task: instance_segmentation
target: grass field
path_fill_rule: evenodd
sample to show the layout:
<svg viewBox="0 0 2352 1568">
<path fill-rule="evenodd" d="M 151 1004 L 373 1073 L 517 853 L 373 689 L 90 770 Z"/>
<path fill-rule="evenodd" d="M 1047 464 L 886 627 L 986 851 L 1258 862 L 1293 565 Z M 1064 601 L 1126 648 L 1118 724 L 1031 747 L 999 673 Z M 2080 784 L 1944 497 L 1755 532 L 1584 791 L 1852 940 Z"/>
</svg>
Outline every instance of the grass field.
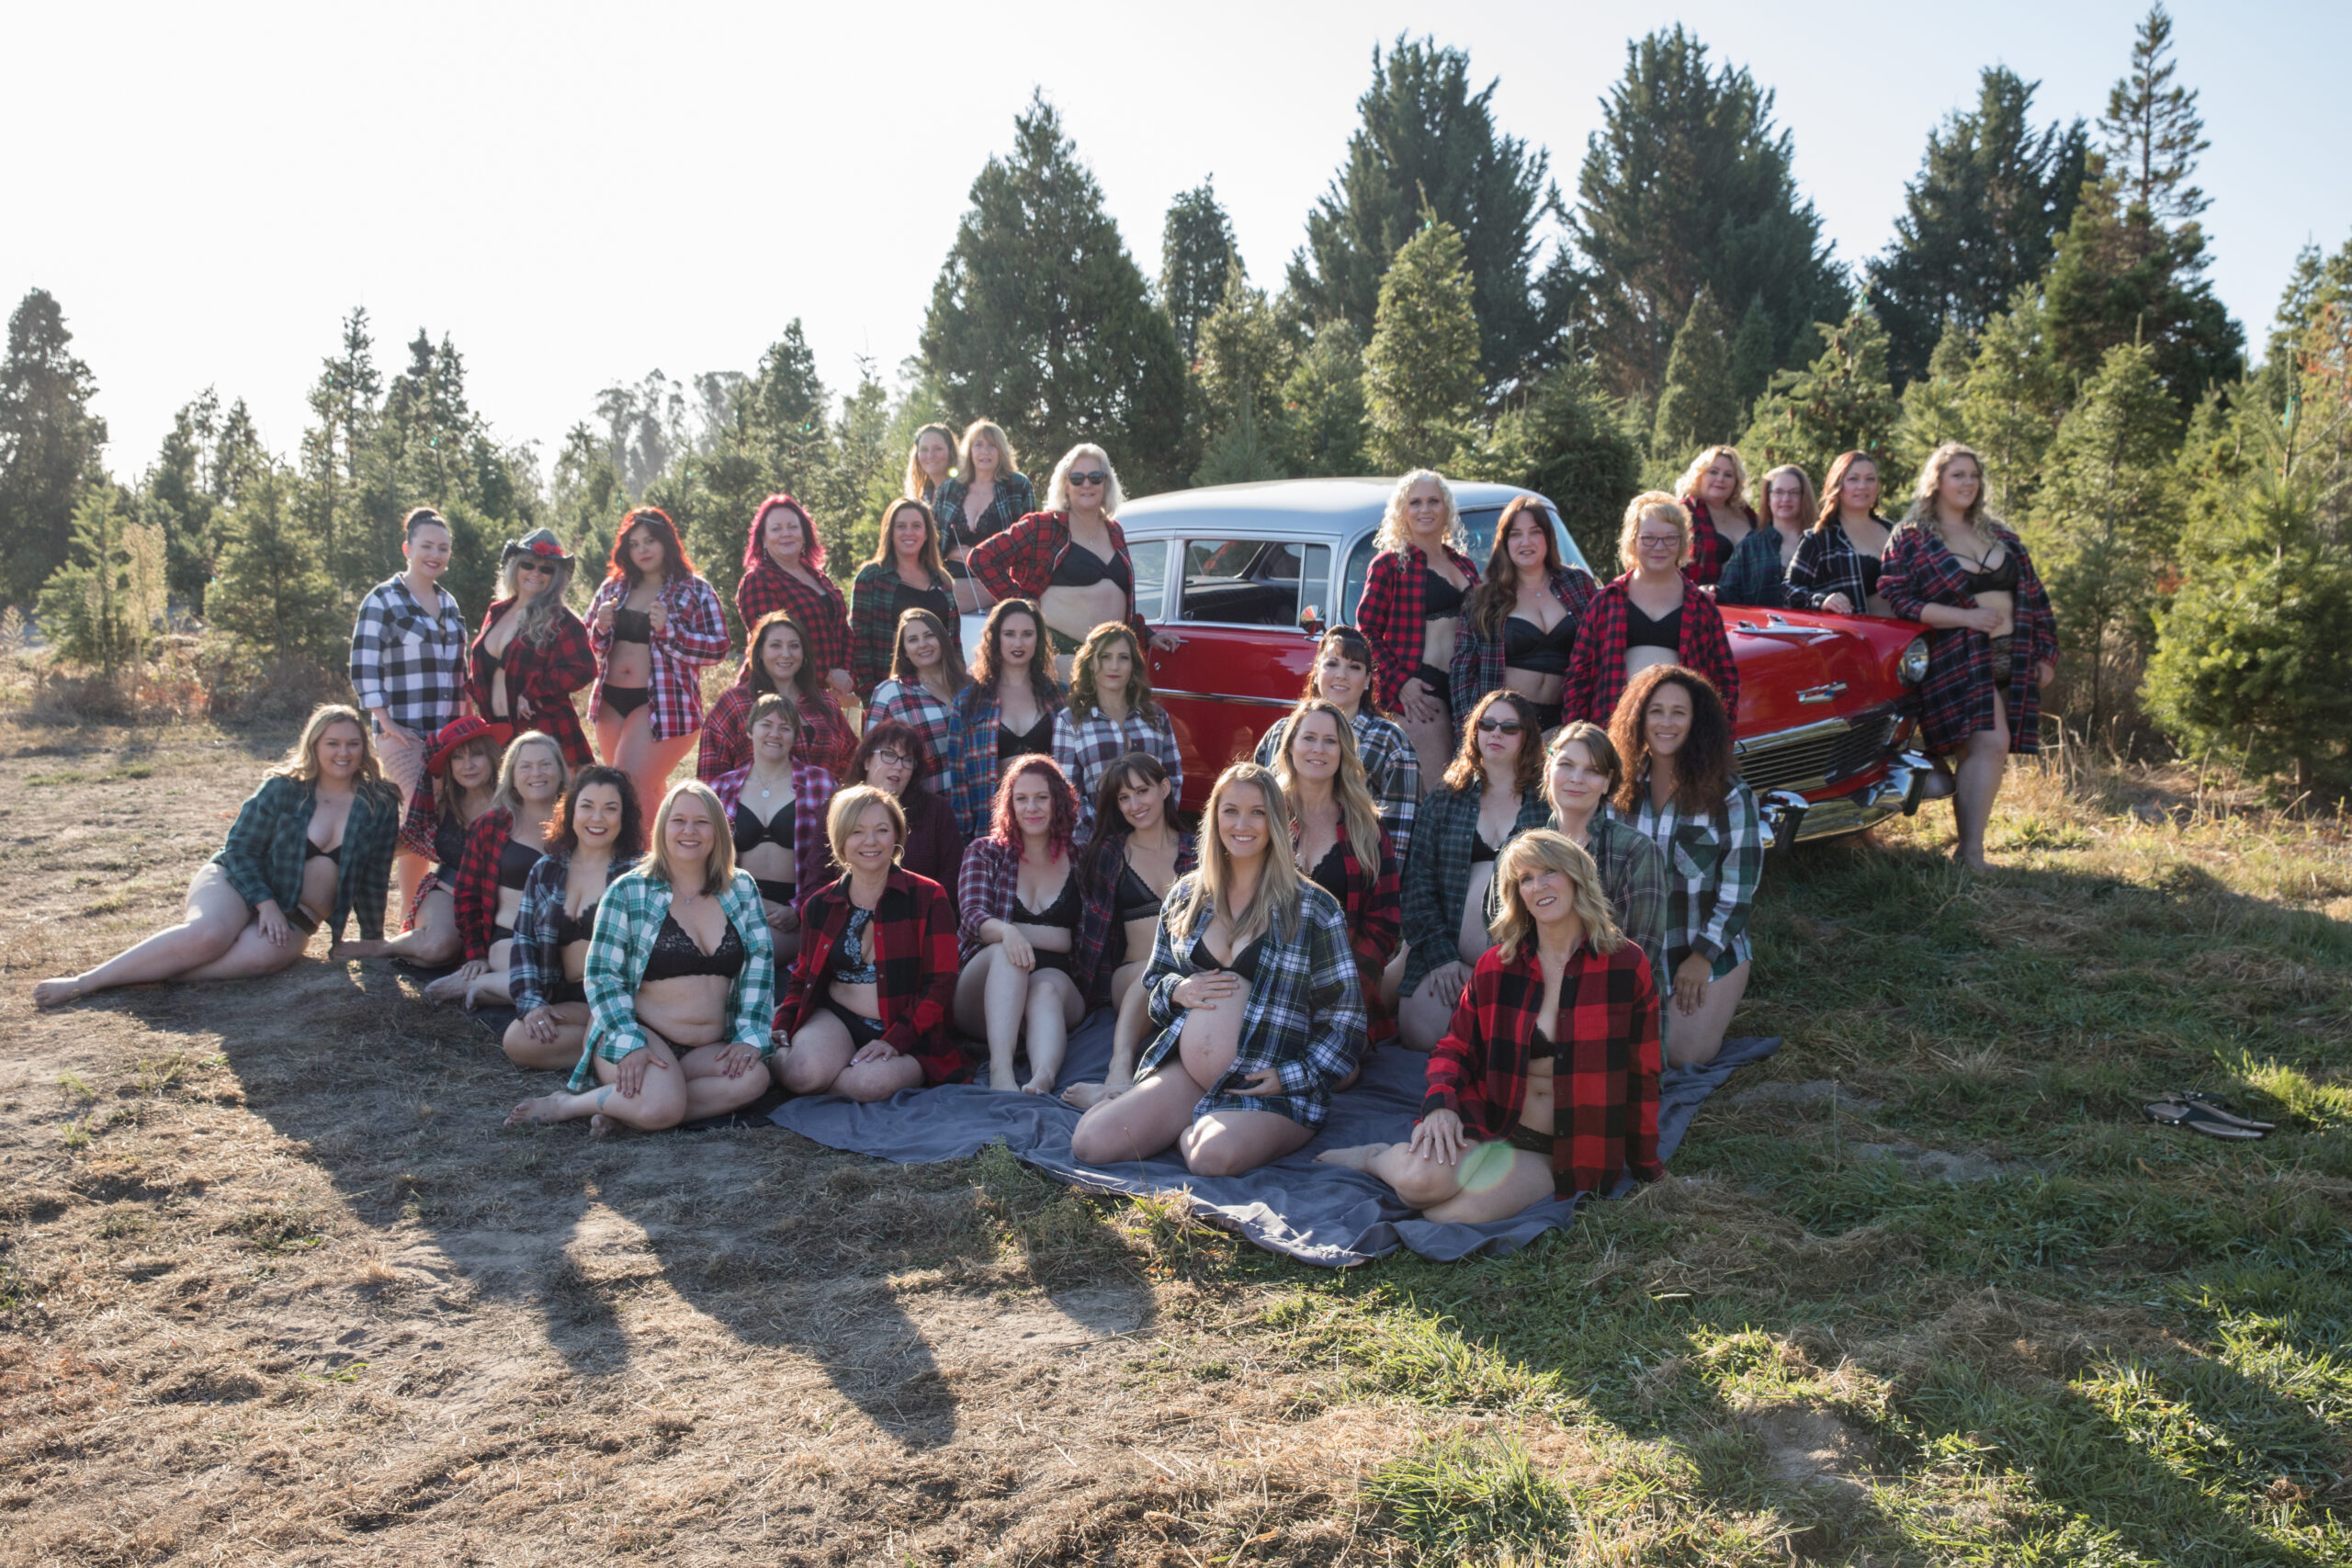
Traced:
<svg viewBox="0 0 2352 1568">
<path fill-rule="evenodd" d="M 1785 1035 L 1780 1057 L 1703 1108 L 1667 1180 L 1515 1258 L 1441 1268 L 1401 1258 L 1340 1274 L 1274 1260 L 1159 1205 L 1081 1199 L 994 1155 L 950 1167 L 891 1168 L 771 1131 L 588 1142 L 576 1127 L 500 1132 L 504 1109 L 535 1089 L 469 1021 L 425 1007 L 390 969 L 318 961 L 259 984 L 123 992 L 53 1016 L 32 1013 L 27 989 L 161 923 L 286 732 L 0 725 L 0 1563 L 1302 1563 L 1446 1562 L 2345 1564 L 2352 1554 L 2352 853 L 2342 821 L 2283 818 L 2188 775 L 2030 768 L 2012 777 L 1984 879 L 1951 870 L 1947 815 L 1771 861 L 1758 913 L 1757 983 L 1739 1031 Z M 2224 1145 L 2143 1122 L 2142 1100 L 2200 1086 L 2282 1123 L 2261 1144 Z"/>
</svg>

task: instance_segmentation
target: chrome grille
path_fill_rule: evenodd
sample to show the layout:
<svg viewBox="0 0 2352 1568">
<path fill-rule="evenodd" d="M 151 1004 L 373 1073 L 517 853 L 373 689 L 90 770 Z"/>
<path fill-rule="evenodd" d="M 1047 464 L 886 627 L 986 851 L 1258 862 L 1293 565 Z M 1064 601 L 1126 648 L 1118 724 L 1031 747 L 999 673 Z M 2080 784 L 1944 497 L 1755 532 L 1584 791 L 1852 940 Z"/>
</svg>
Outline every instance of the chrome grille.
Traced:
<svg viewBox="0 0 2352 1568">
<path fill-rule="evenodd" d="M 1739 741 L 1737 748 L 1741 775 L 1757 792 L 1770 789 L 1816 790 L 1867 771 L 1884 760 L 1893 743 L 1898 719 L 1891 708 L 1880 707 L 1846 718 L 1826 720 Z"/>
</svg>

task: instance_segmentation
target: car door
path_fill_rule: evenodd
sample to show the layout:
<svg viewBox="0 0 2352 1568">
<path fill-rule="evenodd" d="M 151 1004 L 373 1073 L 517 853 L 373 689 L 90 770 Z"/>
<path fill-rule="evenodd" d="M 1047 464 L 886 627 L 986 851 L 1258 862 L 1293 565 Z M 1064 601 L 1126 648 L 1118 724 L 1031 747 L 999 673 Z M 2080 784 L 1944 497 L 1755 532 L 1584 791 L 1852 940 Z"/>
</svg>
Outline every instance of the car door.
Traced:
<svg viewBox="0 0 2352 1568">
<path fill-rule="evenodd" d="M 1329 615 L 1332 551 L 1325 542 L 1257 535 L 1244 528 L 1212 536 L 1192 536 L 1171 541 L 1169 628 L 1184 640 L 1181 649 L 1154 653 L 1150 663 L 1154 686 L 1174 724 L 1187 765 L 1183 806 L 1193 810 L 1203 805 L 1215 776 L 1230 761 L 1250 756 L 1267 727 L 1296 700 L 1311 662 L 1315 638 L 1305 627 L 1306 618 L 1319 624 Z"/>
</svg>

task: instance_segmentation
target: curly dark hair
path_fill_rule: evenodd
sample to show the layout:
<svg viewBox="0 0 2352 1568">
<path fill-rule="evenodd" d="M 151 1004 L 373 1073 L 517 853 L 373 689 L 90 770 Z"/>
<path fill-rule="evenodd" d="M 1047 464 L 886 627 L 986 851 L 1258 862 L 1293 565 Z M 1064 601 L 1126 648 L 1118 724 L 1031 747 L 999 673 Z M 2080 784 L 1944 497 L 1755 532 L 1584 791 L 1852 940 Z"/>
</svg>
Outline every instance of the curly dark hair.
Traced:
<svg viewBox="0 0 2352 1568">
<path fill-rule="evenodd" d="M 583 788 L 597 784 L 616 788 L 622 803 L 622 824 L 612 851 L 616 864 L 638 859 L 645 850 L 645 829 L 642 808 L 631 778 L 624 770 L 594 763 L 573 773 L 558 806 L 547 823 L 545 840 L 551 852 L 571 852 L 579 848 L 579 838 L 571 822 L 575 804 Z"/>
<path fill-rule="evenodd" d="M 1717 691 L 1709 680 L 1698 671 L 1674 664 L 1658 664 L 1643 670 L 1630 681 L 1612 716 L 1609 728 L 1610 739 L 1624 767 L 1614 802 L 1619 811 L 1630 817 L 1635 810 L 1640 791 L 1645 790 L 1653 760 L 1646 733 L 1646 705 L 1659 687 L 1672 682 L 1687 692 L 1692 707 L 1691 728 L 1678 753 L 1670 760 L 1676 781 L 1674 802 L 1686 815 L 1718 812 L 1736 774 L 1732 722 Z"/>
<path fill-rule="evenodd" d="M 988 698 L 995 699 L 1002 670 L 1001 641 L 1002 623 L 1013 614 L 1027 615 L 1035 626 L 1036 647 L 1029 670 L 1033 691 L 1041 707 L 1050 707 L 1059 703 L 1059 685 L 1051 673 L 1053 662 L 1046 624 L 1036 605 L 1028 599 L 1014 597 L 999 601 L 988 613 L 977 657 L 970 671 L 973 682 Z"/>
<path fill-rule="evenodd" d="M 989 837 L 1000 843 L 1018 848 L 1023 842 L 1023 832 L 1014 818 L 1012 797 L 1018 781 L 1035 773 L 1048 777 L 1053 806 L 1047 829 L 1050 853 L 1066 857 L 1072 852 L 1078 818 L 1076 792 L 1065 773 L 1051 757 L 1034 753 L 1018 760 L 1007 769 L 996 791 L 990 812 Z"/>
<path fill-rule="evenodd" d="M 665 512 L 655 506 L 639 506 L 628 511 L 616 532 L 608 565 L 608 580 L 623 580 L 632 589 L 639 585 L 643 577 L 630 559 L 629 541 L 633 532 L 640 525 L 653 527 L 664 549 L 664 578 L 671 581 L 694 576 L 695 569 L 686 552 L 673 522 Z"/>
</svg>

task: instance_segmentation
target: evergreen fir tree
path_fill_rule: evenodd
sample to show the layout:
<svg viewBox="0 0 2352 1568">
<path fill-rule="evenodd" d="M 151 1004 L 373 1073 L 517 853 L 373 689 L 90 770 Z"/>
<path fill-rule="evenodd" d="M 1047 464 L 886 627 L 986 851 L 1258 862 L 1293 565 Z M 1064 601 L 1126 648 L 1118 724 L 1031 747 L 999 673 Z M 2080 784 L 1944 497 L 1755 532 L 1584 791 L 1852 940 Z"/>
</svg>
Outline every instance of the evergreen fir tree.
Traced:
<svg viewBox="0 0 2352 1568">
<path fill-rule="evenodd" d="M 1883 486 L 1882 509 L 1891 505 L 1901 509 L 1897 491 L 1905 479 L 1917 473 L 1935 448 L 1947 441 L 1970 441 L 1961 394 L 1970 370 L 1970 347 L 1966 334 L 1957 320 L 1949 320 L 1923 374 L 1916 377 L 1904 388 L 1900 399 L 1901 411 L 1881 467 Z"/>
<path fill-rule="evenodd" d="M 1650 445 L 1653 457 L 1667 464 L 1679 464 L 1698 448 L 1734 440 L 1740 423 L 1741 405 L 1734 387 L 1731 346 L 1726 341 L 1727 322 L 1712 294 L 1702 290 L 1693 302 L 1676 336 L 1657 402 Z"/>
<path fill-rule="evenodd" d="M 1221 301 L 1199 327 L 1195 377 L 1204 448 L 1203 467 L 1194 473 L 1196 484 L 1284 477 L 1274 453 L 1283 412 L 1282 389 L 1297 359 L 1294 325 L 1283 320 L 1263 291 L 1250 288 L 1238 264 L 1229 270 Z M 1247 435 L 1236 435 L 1237 429 L 1247 424 Z M 1199 477 L 1206 472 L 1221 476 L 1213 479 Z"/>
<path fill-rule="evenodd" d="M 1769 311 L 1765 308 L 1760 295 L 1751 299 L 1736 333 L 1732 336 L 1729 355 L 1729 389 L 1736 409 L 1746 410 L 1768 389 L 1778 361 L 1778 333 Z M 1670 354 L 1668 378 L 1672 377 Z"/>
<path fill-rule="evenodd" d="M 311 418 L 300 444 L 300 508 L 305 526 L 319 542 L 323 568 L 346 595 L 356 595 L 369 581 L 347 558 L 367 530 L 363 467 L 377 418 L 383 384 L 371 358 L 373 342 L 364 307 L 356 307 L 343 320 L 338 354 L 322 360 L 320 374 L 306 398 Z"/>
<path fill-rule="evenodd" d="M 311 536 L 298 513 L 295 479 L 276 465 L 264 463 L 247 474 L 239 502 L 228 513 L 217 579 L 208 598 L 208 619 L 274 664 L 299 658 L 329 664 L 349 628 L 340 597 L 323 567 L 320 541 Z"/>
<path fill-rule="evenodd" d="M 1163 226 L 1159 299 L 1174 328 L 1181 349 L 1188 361 L 1196 354 L 1199 327 L 1227 294 L 1228 273 L 1240 265 L 1230 221 L 1216 197 L 1211 175 L 1197 187 L 1179 194 L 1169 209 Z"/>
<path fill-rule="evenodd" d="M 220 407 L 216 392 L 210 388 L 178 409 L 141 485 L 142 510 L 149 519 L 165 530 L 168 591 L 199 615 L 203 613 L 203 597 L 211 580 L 219 541 L 214 521 L 220 503 L 207 481 L 209 451 L 218 435 Z"/>
<path fill-rule="evenodd" d="M 1470 437 L 1479 399 L 1478 331 L 1464 243 L 1453 226 L 1432 216 L 1424 230 L 1400 248 L 1381 284 L 1374 332 L 1364 359 L 1370 457 L 1378 468 L 1390 472 L 1442 465 Z"/>
<path fill-rule="evenodd" d="M 1624 502 L 1640 489 L 1644 431 L 1603 389 L 1589 365 L 1569 360 L 1546 370 L 1521 399 L 1498 417 L 1489 435 L 1457 463 L 1464 477 L 1516 484 L 1538 491 L 1553 502 L 1577 546 L 1603 581 L 1616 575 L 1616 543 Z"/>
<path fill-rule="evenodd" d="M 1840 324 L 1826 330 L 1827 347 L 1804 371 L 1781 373 L 1755 408 L 1753 421 L 1739 445 L 1759 469 L 1791 462 L 1806 470 L 1819 485 L 1835 457 L 1849 449 L 1881 454 L 1889 445 L 1902 410 L 1888 383 L 1886 334 L 1866 304 L 1858 303 Z"/>
<path fill-rule="evenodd" d="M 89 411 L 97 388 L 88 366 L 70 352 L 72 336 L 56 299 L 38 287 L 28 291 L 9 318 L 6 351 L 0 358 L 0 598 L 28 605 L 65 559 L 76 529 L 76 508 L 85 489 L 103 481 L 100 455 L 107 439 L 106 422 Z"/>
<path fill-rule="evenodd" d="M 72 555 L 41 589 L 37 604 L 43 629 L 59 657 L 99 668 L 110 684 L 125 666 L 136 660 L 166 610 L 166 549 L 161 527 L 131 522 L 124 498 L 112 483 L 102 480 L 86 487 L 72 518 Z"/>
<path fill-rule="evenodd" d="M 2022 517 L 2031 498 L 2040 467 L 2065 408 L 2066 378 L 2055 365 L 2044 339 L 2045 310 L 2038 294 L 2022 295 L 2013 309 L 1989 321 L 1980 336 L 1959 396 L 1962 424 L 1984 464 L 1989 508 L 2003 517 Z"/>
<path fill-rule="evenodd" d="M 2077 378 L 2096 374 L 2109 350 L 2123 344 L 2145 344 L 2184 418 L 2208 389 L 2235 379 L 2242 369 L 2243 332 L 2211 289 L 2201 229 L 2193 221 L 2167 231 L 2144 204 L 2123 205 L 2118 183 L 2095 167 L 2044 284 L 2049 349 L 2057 364 Z"/>
<path fill-rule="evenodd" d="M 2160 0 L 2138 27 L 2128 74 L 2114 85 L 2098 127 L 2106 139 L 2109 165 L 2120 178 L 2127 206 L 2146 208 L 2157 222 L 2185 223 L 2196 219 L 2211 203 L 2192 181 L 2197 159 L 2210 148 L 2197 107 L 2197 91 L 2173 85 L 2177 66 L 2170 58 L 2172 20 Z"/>
<path fill-rule="evenodd" d="M 1322 324 L 1281 388 L 1282 418 L 1277 422 L 1275 460 L 1293 476 L 1350 476 L 1370 471 L 1365 448 L 1368 420 L 1363 343 L 1343 316 Z"/>
</svg>

